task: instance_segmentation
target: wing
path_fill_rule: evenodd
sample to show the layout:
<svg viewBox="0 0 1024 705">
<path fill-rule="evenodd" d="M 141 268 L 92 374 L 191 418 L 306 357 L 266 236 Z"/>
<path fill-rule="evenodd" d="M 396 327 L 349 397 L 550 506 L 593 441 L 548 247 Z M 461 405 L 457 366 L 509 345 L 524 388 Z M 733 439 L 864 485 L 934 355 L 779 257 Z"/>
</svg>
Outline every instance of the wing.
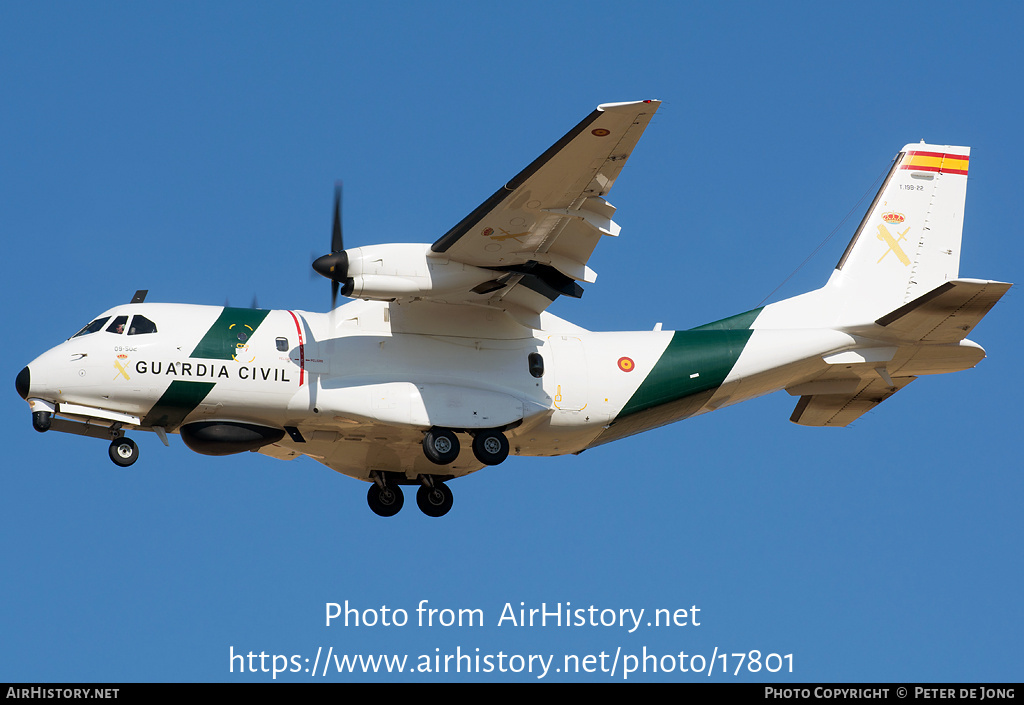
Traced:
<svg viewBox="0 0 1024 705">
<path fill-rule="evenodd" d="M 466 303 L 480 303 L 504 309 L 520 318 L 538 314 L 560 295 L 580 297 L 583 291 L 578 282 L 593 282 L 597 276 L 586 264 L 602 235 L 618 236 L 619 228 L 611 219 L 616 209 L 604 200 L 658 106 L 660 101 L 602 104 L 537 159 L 497 191 L 431 246 L 432 252 L 446 255 L 451 261 L 494 270 L 494 278 L 467 291 Z"/>
</svg>

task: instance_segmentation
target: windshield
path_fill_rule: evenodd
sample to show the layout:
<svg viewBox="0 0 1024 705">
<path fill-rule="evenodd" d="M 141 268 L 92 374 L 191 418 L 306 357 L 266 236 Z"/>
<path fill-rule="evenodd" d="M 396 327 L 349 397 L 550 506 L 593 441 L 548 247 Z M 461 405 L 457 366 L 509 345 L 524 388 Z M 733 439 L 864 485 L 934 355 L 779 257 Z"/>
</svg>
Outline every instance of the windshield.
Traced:
<svg viewBox="0 0 1024 705">
<path fill-rule="evenodd" d="M 129 335 L 156 333 L 157 329 L 155 323 L 141 315 L 135 315 L 132 320 L 131 325 L 128 331 Z"/>
<path fill-rule="evenodd" d="M 72 338 L 78 337 L 94 333 L 102 329 L 103 325 L 109 320 L 109 317 L 105 317 L 94 320 L 73 336 Z"/>
<path fill-rule="evenodd" d="M 126 315 L 122 315 L 115 318 L 112 323 L 108 326 L 106 330 L 113 333 L 120 334 L 124 332 L 124 328 L 128 318 Z"/>
</svg>

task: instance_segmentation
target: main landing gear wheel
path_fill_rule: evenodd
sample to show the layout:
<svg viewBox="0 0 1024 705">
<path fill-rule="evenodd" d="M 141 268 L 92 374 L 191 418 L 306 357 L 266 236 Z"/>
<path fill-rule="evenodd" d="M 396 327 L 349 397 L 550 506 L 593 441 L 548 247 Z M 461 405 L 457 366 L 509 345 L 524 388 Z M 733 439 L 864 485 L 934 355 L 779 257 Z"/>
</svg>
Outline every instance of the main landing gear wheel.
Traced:
<svg viewBox="0 0 1024 705">
<path fill-rule="evenodd" d="M 475 457 L 482 463 L 489 465 L 497 465 L 501 463 L 509 456 L 509 443 L 503 432 L 492 430 L 485 430 L 477 433 L 474 437 L 472 446 Z"/>
<path fill-rule="evenodd" d="M 418 506 L 423 513 L 431 517 L 441 517 L 448 513 L 453 505 L 453 495 L 450 489 L 442 482 L 434 481 L 432 486 L 422 486 L 418 489 L 416 499 Z"/>
<path fill-rule="evenodd" d="M 127 437 L 123 436 L 113 440 L 109 447 L 109 455 L 111 460 L 117 465 L 121 467 L 128 467 L 135 463 L 139 455 L 137 444 Z"/>
<path fill-rule="evenodd" d="M 460 451 L 459 441 L 454 432 L 448 429 L 432 428 L 425 435 L 423 441 L 423 449 L 428 460 L 439 465 L 448 465 L 456 460 Z"/>
<path fill-rule="evenodd" d="M 402 508 L 404 504 L 404 494 L 399 486 L 387 484 L 382 488 L 375 483 L 370 485 L 367 495 L 367 501 L 372 511 L 379 516 L 388 517 L 396 515 Z"/>
</svg>

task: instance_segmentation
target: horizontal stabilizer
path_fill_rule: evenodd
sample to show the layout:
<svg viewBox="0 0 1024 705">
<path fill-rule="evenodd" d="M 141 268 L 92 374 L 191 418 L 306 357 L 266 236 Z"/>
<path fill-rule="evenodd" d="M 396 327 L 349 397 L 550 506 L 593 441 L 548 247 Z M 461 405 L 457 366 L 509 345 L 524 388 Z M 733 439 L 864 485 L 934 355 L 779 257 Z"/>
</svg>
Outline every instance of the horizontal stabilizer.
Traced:
<svg viewBox="0 0 1024 705">
<path fill-rule="evenodd" d="M 817 394 L 801 396 L 790 419 L 794 423 L 807 426 L 824 426 L 845 427 L 913 381 L 917 377 L 896 377 L 891 379 L 891 385 L 881 377 L 862 379 L 856 391 L 852 393 L 842 394 Z"/>
<path fill-rule="evenodd" d="M 962 279 L 946 281 L 934 289 L 878 319 L 876 323 L 902 339 L 932 343 L 953 343 L 964 339 L 1012 285 L 1000 282 Z"/>
</svg>

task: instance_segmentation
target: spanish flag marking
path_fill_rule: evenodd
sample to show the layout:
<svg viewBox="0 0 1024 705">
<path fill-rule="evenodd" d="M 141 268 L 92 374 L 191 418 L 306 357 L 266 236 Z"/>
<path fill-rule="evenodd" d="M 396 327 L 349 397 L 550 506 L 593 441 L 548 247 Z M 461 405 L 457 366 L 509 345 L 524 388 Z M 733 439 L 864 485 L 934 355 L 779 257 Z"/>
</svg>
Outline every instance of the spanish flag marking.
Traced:
<svg viewBox="0 0 1024 705">
<path fill-rule="evenodd" d="M 907 153 L 899 169 L 907 169 L 917 171 L 926 171 L 950 174 L 968 175 L 969 155 L 948 154 L 935 152 L 914 151 Z"/>
</svg>

